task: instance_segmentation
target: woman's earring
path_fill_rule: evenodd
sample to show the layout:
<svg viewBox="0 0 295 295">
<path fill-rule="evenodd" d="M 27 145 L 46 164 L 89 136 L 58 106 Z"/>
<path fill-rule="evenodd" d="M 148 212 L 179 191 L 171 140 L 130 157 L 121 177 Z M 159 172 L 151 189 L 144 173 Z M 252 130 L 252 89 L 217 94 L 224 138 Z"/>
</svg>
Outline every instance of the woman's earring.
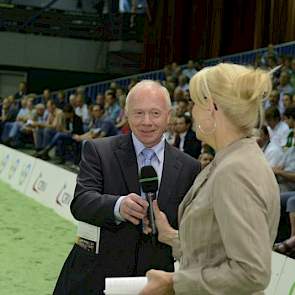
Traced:
<svg viewBox="0 0 295 295">
<path fill-rule="evenodd" d="M 203 134 L 208 135 L 213 134 L 216 130 L 216 121 L 212 119 L 213 120 L 208 119 L 206 120 L 204 120 L 203 123 L 206 121 L 213 122 L 213 124 L 204 124 L 202 127 L 201 123 L 199 123 L 198 128 Z M 204 125 L 208 126 L 209 127 L 203 127 Z M 209 126 L 209 125 L 211 125 L 210 129 Z"/>
</svg>

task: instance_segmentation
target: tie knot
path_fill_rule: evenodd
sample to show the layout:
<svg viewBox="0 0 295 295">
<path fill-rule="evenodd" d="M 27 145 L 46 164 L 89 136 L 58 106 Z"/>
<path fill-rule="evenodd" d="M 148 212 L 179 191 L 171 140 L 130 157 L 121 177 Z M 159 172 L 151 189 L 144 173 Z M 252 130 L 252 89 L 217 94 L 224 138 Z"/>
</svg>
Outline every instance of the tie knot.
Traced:
<svg viewBox="0 0 295 295">
<path fill-rule="evenodd" d="M 151 160 L 152 160 L 155 155 L 156 157 L 156 155 L 153 149 L 148 148 L 144 148 L 146 149 L 143 149 L 141 153 L 143 157 L 144 161 L 144 165 L 149 165 L 151 164 Z"/>
</svg>

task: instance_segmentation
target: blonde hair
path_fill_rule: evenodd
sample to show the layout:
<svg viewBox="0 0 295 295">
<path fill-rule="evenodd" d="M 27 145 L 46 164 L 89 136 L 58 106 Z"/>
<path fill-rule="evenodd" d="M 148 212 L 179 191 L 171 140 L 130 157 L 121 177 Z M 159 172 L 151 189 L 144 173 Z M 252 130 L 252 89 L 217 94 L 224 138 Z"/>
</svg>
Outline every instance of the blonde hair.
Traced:
<svg viewBox="0 0 295 295">
<path fill-rule="evenodd" d="M 208 96 L 220 107 L 227 118 L 242 132 L 250 135 L 254 127 L 256 127 L 259 120 L 261 125 L 263 121 L 263 109 L 262 104 L 263 98 L 269 95 L 272 89 L 271 74 L 260 69 L 256 69 L 234 64 L 221 63 L 215 66 L 205 68 L 192 77 L 189 87 L 192 100 L 197 104 L 206 105 Z"/>
<path fill-rule="evenodd" d="M 171 109 L 171 102 L 170 95 L 167 89 L 158 82 L 153 80 L 142 80 L 133 86 L 130 90 L 126 98 L 125 107 L 125 112 L 128 113 L 129 104 L 130 99 L 138 90 L 143 88 L 158 89 L 162 92 L 165 98 L 167 105 L 168 109 Z"/>
</svg>

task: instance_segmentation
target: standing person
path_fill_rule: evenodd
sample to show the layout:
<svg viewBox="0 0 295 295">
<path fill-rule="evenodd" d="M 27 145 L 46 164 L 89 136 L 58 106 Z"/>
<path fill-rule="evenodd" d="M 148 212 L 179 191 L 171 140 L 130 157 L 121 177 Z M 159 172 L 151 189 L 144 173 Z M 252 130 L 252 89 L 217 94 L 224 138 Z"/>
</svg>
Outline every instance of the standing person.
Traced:
<svg viewBox="0 0 295 295">
<path fill-rule="evenodd" d="M 169 95 L 166 89 L 156 82 L 147 80 L 139 83 L 130 90 L 126 103 L 126 113 L 132 134 L 122 135 L 90 141 L 84 143 L 75 193 L 71 206 L 72 215 L 78 220 L 100 227 L 100 237 L 97 242 L 99 250 L 97 255 L 93 250 L 97 245 L 79 237 L 64 265 L 54 292 L 55 295 L 68 294 L 103 294 L 105 277 L 124 276 L 142 276 L 151 267 L 173 272 L 174 264 L 171 247 L 158 242 L 156 246 L 152 244 L 150 236 L 146 236 L 143 232 L 142 220 L 146 213 L 148 204 L 142 196 L 139 183 L 139 172 L 142 166 L 149 164 L 155 168 L 159 178 L 158 202 L 161 209 L 167 216 L 170 223 L 177 227 L 177 209 L 182 199 L 192 184 L 200 169 L 200 164 L 191 157 L 181 152 L 167 143 L 163 136 L 169 120 L 171 111 L 171 104 Z"/>
<path fill-rule="evenodd" d="M 254 138 L 249 137 L 261 117 L 262 103 L 263 96 L 271 91 L 271 81 L 269 73 L 238 65 L 222 63 L 216 66 L 203 69 L 194 76 L 190 83 L 190 92 L 194 102 L 193 115 L 197 126 L 196 133 L 198 138 L 213 147 L 216 152 L 214 160 L 200 173 L 179 207 L 179 232 L 170 226 L 165 215 L 154 200 L 155 216 L 159 234 L 158 240 L 172 246 L 175 257 L 180 258 L 180 269 L 173 273 L 156 270 L 148 272 L 149 283 L 140 294 L 147 295 L 241 294 L 254 295 L 262 294 L 270 281 L 272 248 L 277 232 L 280 210 L 279 190 L 273 173 Z"/>
</svg>

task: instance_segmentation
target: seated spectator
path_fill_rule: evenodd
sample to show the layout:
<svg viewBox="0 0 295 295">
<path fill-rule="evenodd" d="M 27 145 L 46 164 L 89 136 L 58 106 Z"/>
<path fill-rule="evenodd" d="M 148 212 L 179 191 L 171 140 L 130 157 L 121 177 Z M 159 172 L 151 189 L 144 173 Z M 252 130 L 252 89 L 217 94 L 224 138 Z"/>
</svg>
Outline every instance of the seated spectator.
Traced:
<svg viewBox="0 0 295 295">
<path fill-rule="evenodd" d="M 47 103 L 50 99 L 51 101 L 51 92 L 49 88 L 46 88 L 43 90 L 43 94 L 41 102 L 42 103 L 45 105 L 47 105 Z"/>
<path fill-rule="evenodd" d="M 9 122 L 14 122 L 16 118 L 18 112 L 18 108 L 15 106 L 13 98 L 4 98 L 2 105 L 2 107 L 0 119 L 0 138 L 2 137 L 2 133 L 4 129 L 6 124 Z"/>
<path fill-rule="evenodd" d="M 295 236 L 295 191 L 289 191 L 287 192 L 282 192 L 281 195 L 281 206 L 284 212 L 285 212 L 289 215 L 290 229 L 290 237 Z M 295 172 L 294 174 L 294 181 L 295 179 Z"/>
<path fill-rule="evenodd" d="M 282 192 L 291 191 L 295 191 L 295 147 L 291 147 L 287 149 L 287 150 L 283 155 L 283 157 L 281 161 L 278 166 L 274 166 L 273 169 L 274 173 L 276 176 L 280 187 L 280 191 Z"/>
<path fill-rule="evenodd" d="M 121 108 L 118 102 L 114 91 L 110 90 L 106 92 L 105 99 L 105 106 L 104 104 L 105 112 L 105 116 L 108 117 L 115 125 L 116 120 L 119 115 L 121 111 Z"/>
<path fill-rule="evenodd" d="M 76 93 L 75 92 L 76 96 L 81 96 L 84 103 L 89 106 L 92 102 L 91 98 L 86 94 L 85 87 L 83 86 L 79 86 L 78 88 L 77 86 Z"/>
<path fill-rule="evenodd" d="M 265 119 L 268 126 L 268 130 L 270 138 L 271 141 L 278 145 L 282 147 L 286 145 L 288 134 L 289 136 L 289 128 L 287 124 L 285 122 L 281 121 L 281 118 L 279 110 L 275 107 L 270 107 L 266 110 L 265 115 Z"/>
<path fill-rule="evenodd" d="M 287 138 L 287 142 L 285 146 L 285 148 L 289 148 L 290 147 L 295 146 L 294 130 L 295 126 L 295 107 L 289 107 L 291 108 L 287 108 L 284 114 L 285 121 L 290 129 L 290 131 Z"/>
<path fill-rule="evenodd" d="M 175 111 L 176 116 L 181 116 L 187 113 L 188 113 L 188 107 L 189 101 L 185 99 L 181 99 L 176 102 Z"/>
<path fill-rule="evenodd" d="M 177 88 L 179 88 L 184 92 L 188 91 L 189 87 L 188 82 L 188 78 L 184 75 L 180 75 L 178 78 L 178 84 Z"/>
<path fill-rule="evenodd" d="M 33 138 L 33 142 L 36 147 L 36 130 L 39 126 L 44 125 L 46 121 L 48 116 L 48 112 L 45 112 L 45 108 L 44 104 L 40 103 L 34 106 L 32 120 L 28 120 L 22 130 L 22 139 L 23 141 L 27 141 Z"/>
<path fill-rule="evenodd" d="M 25 128 L 26 124 L 30 123 L 32 121 L 33 115 L 33 102 L 34 98 L 30 98 L 26 96 L 21 99 L 21 108 L 18 113 L 15 122 L 10 122 L 6 124 L 2 135 L 2 142 L 11 146 L 16 147 L 20 145 L 20 138 L 22 130 Z"/>
<path fill-rule="evenodd" d="M 105 102 L 105 98 L 103 94 L 102 93 L 98 93 L 96 96 L 96 102 L 94 103 L 99 104 L 103 104 L 103 106 Z"/>
<path fill-rule="evenodd" d="M 81 117 L 84 127 L 84 131 L 87 131 L 87 126 L 88 126 L 90 121 L 90 117 L 89 113 L 88 106 L 85 102 L 84 104 L 84 98 L 82 94 L 77 94 L 75 97 L 75 112 L 77 116 Z"/>
<path fill-rule="evenodd" d="M 261 65 L 267 66 L 265 65 L 267 65 L 267 61 L 269 57 L 271 57 L 275 59 L 277 62 L 278 58 L 278 54 L 273 45 L 274 44 L 269 44 L 267 48 L 267 51 L 262 55 L 261 60 Z"/>
<path fill-rule="evenodd" d="M 67 106 L 67 102 L 66 98 L 65 93 L 63 90 L 59 90 L 57 95 L 56 104 L 57 108 L 61 109 L 62 111 L 64 108 L 66 104 Z"/>
<path fill-rule="evenodd" d="M 214 157 L 211 153 L 205 152 L 203 153 L 201 153 L 199 157 L 199 160 L 201 164 L 201 169 L 204 169 L 214 158 Z"/>
<path fill-rule="evenodd" d="M 181 88 L 177 87 L 176 87 L 173 94 L 172 104 L 174 107 L 177 103 L 179 101 L 184 99 L 185 93 Z"/>
<path fill-rule="evenodd" d="M 76 105 L 76 95 L 74 94 L 70 94 L 69 99 L 69 104 L 71 104 L 75 111 Z"/>
<path fill-rule="evenodd" d="M 270 166 L 277 166 L 282 161 L 283 155 L 283 151 L 282 147 L 278 145 L 274 142 L 270 141 L 269 133 L 267 128 L 266 126 L 262 126 L 260 130 L 260 136 L 257 142 L 261 148 Z"/>
<path fill-rule="evenodd" d="M 13 96 L 16 98 L 14 99 L 18 101 L 19 100 L 25 96 L 27 92 L 27 86 L 26 82 L 22 81 L 19 84 L 19 88 L 17 93 Z"/>
<path fill-rule="evenodd" d="M 166 140 L 169 144 L 173 145 L 175 141 L 175 132 L 176 120 L 176 116 L 172 114 L 170 117 L 166 132 L 165 131 L 164 136 Z"/>
<path fill-rule="evenodd" d="M 178 79 L 179 75 L 180 76 L 182 71 L 181 67 L 176 63 L 178 62 L 172 62 L 171 67 L 172 74 L 171 75 L 176 78 Z"/>
<path fill-rule="evenodd" d="M 173 145 L 178 148 L 182 151 L 190 155 L 195 158 L 198 158 L 201 152 L 201 147 L 202 149 L 201 143 L 196 137 L 196 136 L 195 132 L 191 130 L 192 124 L 192 118 L 186 115 L 182 115 L 177 117 L 176 116 L 175 130 L 176 134 L 175 136 L 175 140 Z"/>
<path fill-rule="evenodd" d="M 35 130 L 35 147 L 37 152 L 43 149 L 49 144 L 53 136 L 58 132 L 64 130 L 64 124 L 65 124 L 62 110 L 61 110 L 56 107 L 56 103 L 52 100 L 47 101 L 47 107 L 48 115 L 46 120 L 45 123 L 36 123 L 37 128 Z M 38 153 L 37 153 L 33 155 L 38 157 Z"/>
<path fill-rule="evenodd" d="M 264 108 L 265 110 L 269 108 L 270 107 L 274 107 L 279 108 L 279 104 L 280 94 L 277 90 L 272 90 L 272 91 L 269 96 L 265 101 L 264 99 Z"/>
<path fill-rule="evenodd" d="M 125 95 L 121 95 L 120 97 L 119 95 L 119 101 L 121 109 L 119 115 L 116 120 L 116 127 L 122 134 L 126 134 L 130 132 L 129 124 L 128 123 L 128 119 L 126 115 L 125 110 L 126 97 Z"/>
<path fill-rule="evenodd" d="M 290 107 L 292 106 L 292 95 L 287 93 L 286 92 L 283 96 L 283 102 L 284 110 L 285 110 Z"/>
<path fill-rule="evenodd" d="M 290 83 L 290 76 L 288 72 L 286 71 L 282 71 L 280 75 L 279 82 L 279 86 L 278 84 L 277 88 L 280 94 L 279 107 L 280 113 L 283 114 L 285 110 L 283 102 L 283 97 L 285 93 L 288 93 L 293 94 L 294 90 Z"/>
<path fill-rule="evenodd" d="M 197 70 L 195 68 L 194 62 L 193 60 L 189 60 L 187 64 L 187 68 L 182 71 L 182 74 L 186 76 L 189 80 L 190 79 L 194 76 L 193 75 L 197 73 Z"/>
<path fill-rule="evenodd" d="M 60 158 L 59 160 L 59 164 L 65 163 L 66 149 L 66 145 L 73 145 L 74 149 L 74 164 L 78 164 L 80 160 L 80 156 L 81 152 L 80 153 L 81 146 L 78 146 L 77 142 L 72 138 L 76 135 L 80 136 L 79 135 L 83 134 L 83 123 L 81 117 L 77 116 L 74 111 L 73 107 L 69 104 L 64 107 L 63 112 L 64 119 L 65 123 L 64 128 L 55 133 L 55 134 L 45 148 L 37 154 L 37 158 L 38 157 L 44 160 L 50 160 L 49 154 L 50 150 L 54 147 L 58 146 L 58 154 Z"/>
<path fill-rule="evenodd" d="M 87 132 L 81 135 L 75 135 L 74 134 L 73 139 L 78 142 L 82 142 L 83 140 L 87 140 L 91 139 L 98 138 L 106 137 L 116 135 L 118 132 L 114 124 L 111 120 L 104 116 L 104 107 L 101 105 L 94 105 L 92 109 L 92 111 L 94 119 L 94 124 L 91 129 Z"/>
<path fill-rule="evenodd" d="M 295 89 L 295 58 L 293 58 L 291 62 L 291 72 L 290 83 L 293 89 Z"/>
</svg>

